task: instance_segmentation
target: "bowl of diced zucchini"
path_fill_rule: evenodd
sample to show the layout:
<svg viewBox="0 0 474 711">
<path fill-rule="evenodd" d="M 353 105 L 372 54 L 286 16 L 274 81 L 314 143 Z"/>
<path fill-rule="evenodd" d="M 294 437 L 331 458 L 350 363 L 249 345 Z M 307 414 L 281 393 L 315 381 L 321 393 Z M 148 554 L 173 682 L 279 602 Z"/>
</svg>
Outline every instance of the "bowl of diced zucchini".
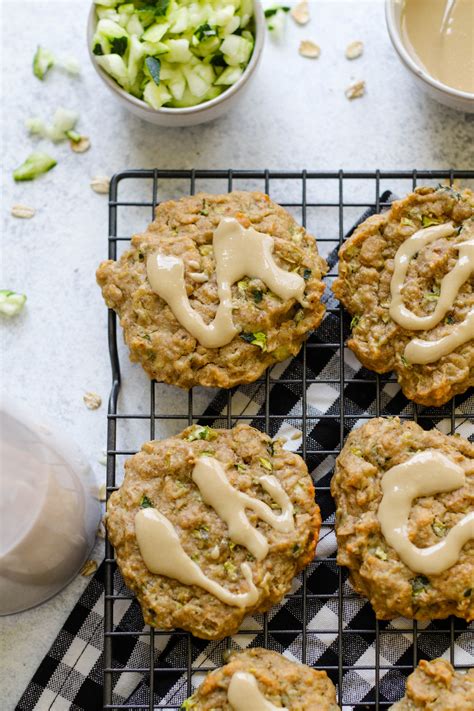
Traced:
<svg viewBox="0 0 474 711">
<path fill-rule="evenodd" d="M 260 0 L 134 0 L 128 3 L 117 0 L 96 0 L 91 7 L 88 26 L 88 45 L 91 58 L 98 75 L 124 106 L 139 117 L 155 124 L 171 127 L 193 125 L 218 118 L 234 106 L 254 75 L 261 56 L 265 32 L 264 16 Z"/>
</svg>

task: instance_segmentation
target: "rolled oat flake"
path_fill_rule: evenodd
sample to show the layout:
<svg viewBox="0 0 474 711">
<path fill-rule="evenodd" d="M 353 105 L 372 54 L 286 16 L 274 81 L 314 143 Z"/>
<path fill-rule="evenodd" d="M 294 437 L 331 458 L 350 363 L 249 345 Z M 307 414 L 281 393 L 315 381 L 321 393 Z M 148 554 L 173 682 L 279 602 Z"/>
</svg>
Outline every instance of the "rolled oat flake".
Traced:
<svg viewBox="0 0 474 711">
<path fill-rule="evenodd" d="M 101 406 L 102 402 L 101 396 L 96 393 L 92 392 L 86 392 L 83 397 L 83 400 L 87 408 L 93 410 L 97 409 Z"/>
<path fill-rule="evenodd" d="M 85 136 L 82 136 L 79 141 L 75 141 L 71 140 L 70 143 L 71 150 L 76 153 L 83 153 L 90 149 L 91 143 L 89 138 Z"/>
<path fill-rule="evenodd" d="M 346 88 L 345 93 L 346 97 L 351 100 L 362 97 L 365 93 L 365 80 L 359 80 Z"/>
<path fill-rule="evenodd" d="M 300 55 L 304 57 L 309 58 L 315 59 L 319 58 L 321 51 L 320 46 L 310 40 L 303 40 L 300 42 L 299 51 Z"/>
<path fill-rule="evenodd" d="M 14 204 L 11 209 L 11 216 L 22 219 L 30 219 L 34 216 L 36 211 L 35 208 L 20 204 Z"/>
<path fill-rule="evenodd" d="M 90 185 L 92 189 L 97 193 L 102 194 L 108 194 L 110 185 L 110 179 L 105 176 L 95 176 L 91 181 Z"/>
<path fill-rule="evenodd" d="M 347 46 L 345 51 L 345 55 L 348 60 L 353 60 L 359 57 L 363 54 L 364 46 L 362 41 L 353 41 Z"/>
<path fill-rule="evenodd" d="M 83 576 L 88 577 L 95 573 L 98 567 L 98 565 L 96 561 L 92 560 L 88 560 L 83 566 L 81 570 L 80 569 L 80 574 Z"/>
<path fill-rule="evenodd" d="M 293 19 L 299 24 L 303 25 L 308 23 L 310 19 L 309 4 L 306 0 L 304 0 L 293 7 L 290 13 Z"/>
</svg>

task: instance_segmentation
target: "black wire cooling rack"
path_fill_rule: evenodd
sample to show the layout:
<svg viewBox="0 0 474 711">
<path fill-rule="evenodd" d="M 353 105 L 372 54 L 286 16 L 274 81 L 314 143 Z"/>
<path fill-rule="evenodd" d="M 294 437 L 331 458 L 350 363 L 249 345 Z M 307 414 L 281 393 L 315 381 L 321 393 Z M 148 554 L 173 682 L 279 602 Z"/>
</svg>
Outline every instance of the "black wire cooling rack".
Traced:
<svg viewBox="0 0 474 711">
<path fill-rule="evenodd" d="M 300 452 L 312 472 L 323 465 L 329 472 L 316 484 L 318 503 L 324 502 L 325 536 L 332 530 L 329 485 L 331 464 L 356 421 L 397 413 L 403 418 L 414 419 L 427 429 L 440 424 L 444 432 L 453 432 L 474 419 L 474 410 L 467 396 L 461 396 L 441 408 L 421 408 L 406 400 L 399 392 L 393 375 L 380 376 L 361 369 L 356 377 L 346 361 L 350 355 L 343 345 L 349 332 L 349 319 L 330 294 L 325 305 L 338 338 L 324 339 L 324 324 L 304 345 L 298 357 L 300 377 L 275 376 L 275 367 L 254 385 L 260 392 L 260 407 L 251 414 L 239 405 L 238 389 L 222 392 L 217 426 L 231 427 L 239 421 L 251 422 L 273 436 L 290 416 L 279 411 L 278 388 L 286 387 L 299 394 L 301 407 L 290 419 L 302 432 Z M 474 180 L 474 171 L 448 171 L 300 172 L 209 170 L 128 170 L 115 175 L 111 182 L 109 209 L 109 259 L 116 259 L 129 242 L 132 232 L 144 229 L 161 201 L 202 191 L 220 193 L 238 189 L 256 189 L 264 191 L 292 213 L 317 238 L 320 251 L 331 262 L 351 227 L 367 209 L 383 210 L 390 194 L 402 196 L 420 184 L 452 184 Z M 338 582 L 336 593 L 308 586 L 308 571 L 303 571 L 297 591 L 286 597 L 299 608 L 291 629 L 278 630 L 265 613 L 258 628 L 242 629 L 234 638 L 223 643 L 223 648 L 231 646 L 240 635 L 257 635 L 264 647 L 291 634 L 291 654 L 302 662 L 310 662 L 310 648 L 315 636 L 326 635 L 333 657 L 320 656 L 314 667 L 326 670 L 338 688 L 338 702 L 343 709 L 387 709 L 392 702 L 380 691 L 382 679 L 394 673 L 407 677 L 421 658 L 427 658 L 427 634 L 438 653 L 448 650 L 451 663 L 462 669 L 464 656 L 457 658 L 456 643 L 461 638 L 465 649 L 468 626 L 456 617 L 428 627 L 409 621 L 395 629 L 375 619 L 371 611 L 363 615 L 360 623 L 350 626 L 344 622 L 345 606 L 358 598 L 348 585 L 346 572 L 335 565 L 335 551 L 326 557 L 319 556 L 312 569 L 321 567 L 321 581 L 330 569 Z M 164 664 L 154 648 L 164 632 L 147 628 L 117 632 L 114 620 L 115 608 L 131 596 L 113 588 L 116 569 L 112 545 L 106 540 L 104 671 L 104 709 L 179 709 L 183 699 L 192 693 L 195 675 L 209 670 L 211 666 L 194 665 L 193 644 L 202 644 L 181 630 L 166 633 L 169 637 L 179 636 L 185 649 L 186 664 Z M 217 413 L 208 407 L 211 396 L 200 388 L 186 392 L 154 382 L 146 386 L 146 375 L 136 366 L 130 366 L 121 337 L 118 343 L 116 315 L 109 311 L 108 331 L 113 380 L 108 413 L 107 493 L 117 488 L 125 459 L 139 449 L 145 440 L 168 436 L 195 422 L 216 422 Z M 147 667 L 134 665 L 129 657 L 125 664 L 114 665 L 119 637 L 134 639 L 147 636 L 150 648 Z M 146 701 L 115 703 L 114 686 L 119 674 L 133 674 L 144 679 Z M 307 403 L 308 386 L 329 387 L 340 393 L 335 406 L 316 416 Z M 387 636 L 394 646 L 399 635 L 409 639 L 408 651 L 393 665 L 382 654 Z M 160 694 L 171 674 L 184 676 L 182 698 L 172 703 Z M 330 602 L 335 613 L 334 621 L 321 629 L 308 624 L 313 611 Z M 312 375 L 311 364 L 315 359 L 328 357 L 328 351 L 337 364 L 327 377 Z M 348 389 L 361 393 L 373 392 L 373 407 L 357 409 L 345 395 Z M 323 422 L 327 432 L 327 444 L 315 446 L 309 434 L 316 421 Z M 118 404 L 121 385 L 120 360 L 128 372 L 124 384 L 138 377 L 137 396 L 129 386 Z M 355 672 L 369 681 L 367 693 L 354 697 Z M 357 660 L 354 651 L 363 639 L 370 651 Z M 329 285 L 336 274 L 337 262 L 325 277 Z M 122 444 L 120 431 L 128 427 L 129 440 Z M 135 425 L 145 428 L 136 433 Z M 393 397 L 386 398 L 387 387 Z"/>
</svg>

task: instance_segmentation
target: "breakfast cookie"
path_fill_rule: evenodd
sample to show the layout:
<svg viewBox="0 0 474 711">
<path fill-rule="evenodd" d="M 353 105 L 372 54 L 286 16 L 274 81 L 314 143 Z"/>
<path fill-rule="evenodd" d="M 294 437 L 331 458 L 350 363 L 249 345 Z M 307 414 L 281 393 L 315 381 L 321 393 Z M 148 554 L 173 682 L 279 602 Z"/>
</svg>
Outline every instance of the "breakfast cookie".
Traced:
<svg viewBox="0 0 474 711">
<path fill-rule="evenodd" d="M 459 436 L 448 436 L 435 429 L 427 432 L 413 422 L 402 422 L 397 418 L 376 418 L 350 433 L 336 463 L 335 473 L 331 482 L 331 492 L 336 502 L 336 532 L 338 544 L 337 563 L 349 568 L 351 581 L 356 591 L 369 599 L 379 620 L 400 616 L 422 620 L 443 619 L 452 614 L 470 621 L 474 618 L 474 445 Z"/>
<path fill-rule="evenodd" d="M 313 559 L 321 521 L 311 478 L 303 460 L 266 435 L 247 425 L 240 425 L 228 431 L 195 425 L 167 440 L 146 442 L 140 451 L 126 462 L 124 483 L 110 498 L 107 511 L 107 528 L 123 578 L 138 597 L 146 623 L 162 629 L 182 628 L 201 638 L 219 639 L 236 632 L 247 614 L 267 610 L 282 599 L 290 587 L 294 576 Z"/>
<path fill-rule="evenodd" d="M 199 688 L 182 706 L 182 711 L 247 711 L 262 707 L 257 704 L 262 698 L 268 703 L 273 704 L 272 708 L 290 711 L 338 711 L 339 707 L 336 702 L 336 689 L 326 673 L 289 660 L 279 653 L 261 648 L 251 648 L 244 651 L 229 653 L 226 665 L 207 674 Z"/>
<path fill-rule="evenodd" d="M 460 193 L 449 187 L 420 187 L 402 200 L 396 201 L 387 212 L 370 217 L 359 226 L 339 251 L 339 275 L 333 285 L 333 292 L 352 315 L 352 336 L 347 343 L 364 366 L 379 373 L 395 371 L 403 391 L 407 398 L 424 405 L 440 406 L 456 394 L 465 392 L 474 382 L 474 195 L 468 188 Z"/>
<path fill-rule="evenodd" d="M 321 299 L 324 289 L 322 278 L 327 265 L 318 253 L 315 239 L 281 207 L 260 192 L 233 192 L 225 195 L 200 194 L 177 201 L 164 202 L 157 207 L 155 219 L 144 233 L 134 236 L 129 250 L 117 261 L 106 260 L 97 269 L 97 278 L 107 305 L 118 313 L 132 361 L 140 362 L 150 378 L 188 388 L 197 385 L 227 388 L 256 380 L 268 367 L 297 353 L 309 333 L 318 326 L 325 314 Z"/>
<path fill-rule="evenodd" d="M 390 707 L 392 711 L 471 711 L 474 707 L 474 668 L 463 672 L 455 671 L 452 665 L 447 660 L 441 658 L 431 661 L 421 660 L 413 673 L 407 678 L 406 693 L 402 699 Z"/>
</svg>

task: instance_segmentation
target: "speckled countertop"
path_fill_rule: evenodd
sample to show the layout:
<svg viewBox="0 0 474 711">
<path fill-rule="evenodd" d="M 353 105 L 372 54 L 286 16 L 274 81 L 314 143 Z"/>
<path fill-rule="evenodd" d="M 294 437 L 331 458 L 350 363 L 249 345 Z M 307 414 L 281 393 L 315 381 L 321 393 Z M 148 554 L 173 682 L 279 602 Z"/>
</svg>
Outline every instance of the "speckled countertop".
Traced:
<svg viewBox="0 0 474 711">
<path fill-rule="evenodd" d="M 285 37 L 278 44 L 267 39 L 262 64 L 251 89 L 232 114 L 212 124 L 186 129 L 165 130 L 143 122 L 122 110 L 97 78 L 89 63 L 84 33 L 90 1 L 36 2 L 2 1 L 3 14 L 3 201 L 2 214 L 4 243 L 1 287 L 27 292 L 28 304 L 20 318 L 0 322 L 4 384 L 19 400 L 57 420 L 81 444 L 101 482 L 106 472 L 98 462 L 105 444 L 105 406 L 93 412 L 86 409 L 81 401 L 85 390 L 94 390 L 107 399 L 110 377 L 106 340 L 106 312 L 95 284 L 94 271 L 98 262 L 106 255 L 107 199 L 89 189 L 91 176 L 137 167 L 200 168 L 350 169 L 473 168 L 474 116 L 462 115 L 433 102 L 417 91 L 392 49 L 385 27 L 383 2 L 319 0 L 312 2 L 312 23 L 301 29 L 289 21 Z M 80 576 L 63 592 L 40 608 L 1 620 L 2 711 L 12 710 L 23 690 L 88 581 Z M 24 118 L 34 115 L 50 116 L 59 104 L 80 111 L 79 130 L 90 137 L 93 147 L 83 155 L 74 155 L 66 144 L 46 148 L 58 158 L 58 166 L 35 183 L 15 185 L 10 174 L 36 144 L 24 131 Z M 58 53 L 74 53 L 82 62 L 82 76 L 75 80 L 55 70 L 43 84 L 31 74 L 31 60 L 38 42 Z M 320 60 L 301 59 L 296 50 L 300 39 L 313 39 L 323 47 Z M 367 95 L 350 103 L 344 96 L 344 88 L 356 78 L 367 81 Z M 346 44 L 356 38 L 365 41 L 364 57 L 350 63 L 343 57 Z M 18 202 L 36 207 L 37 213 L 33 220 L 16 220 L 10 216 L 11 205 Z M 124 361 L 124 380 L 133 382 L 137 370 Z M 95 555 L 100 559 L 101 541 Z"/>
</svg>

